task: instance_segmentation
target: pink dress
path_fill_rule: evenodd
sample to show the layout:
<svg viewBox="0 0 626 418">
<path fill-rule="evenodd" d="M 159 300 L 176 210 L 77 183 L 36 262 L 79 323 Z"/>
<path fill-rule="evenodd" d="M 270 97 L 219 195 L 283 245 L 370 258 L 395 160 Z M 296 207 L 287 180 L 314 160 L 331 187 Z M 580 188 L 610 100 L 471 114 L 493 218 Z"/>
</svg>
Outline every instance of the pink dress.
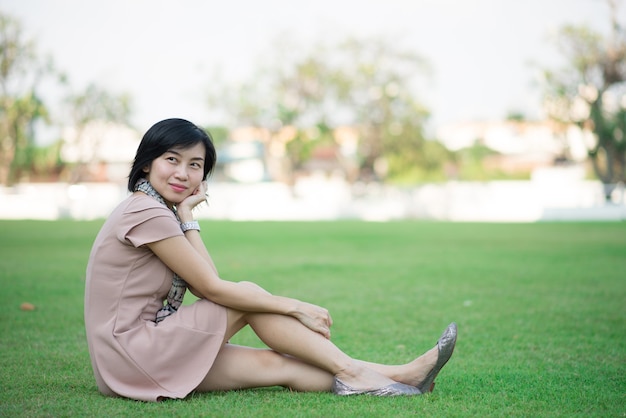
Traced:
<svg viewBox="0 0 626 418">
<path fill-rule="evenodd" d="M 184 306 L 158 324 L 154 322 L 156 312 L 162 307 L 172 283 L 173 272 L 163 264 L 145 244 L 184 234 L 172 211 L 151 197 L 143 194 L 135 194 L 126 199 L 116 208 L 100 230 L 92 249 L 87 268 L 85 298 L 85 322 L 87 339 L 92 365 L 99 390 L 105 395 L 120 396 L 147 401 L 156 401 L 162 398 L 183 398 L 193 391 L 208 373 L 222 344 L 226 327 L 226 308 L 202 298 L 191 305 Z"/>
</svg>

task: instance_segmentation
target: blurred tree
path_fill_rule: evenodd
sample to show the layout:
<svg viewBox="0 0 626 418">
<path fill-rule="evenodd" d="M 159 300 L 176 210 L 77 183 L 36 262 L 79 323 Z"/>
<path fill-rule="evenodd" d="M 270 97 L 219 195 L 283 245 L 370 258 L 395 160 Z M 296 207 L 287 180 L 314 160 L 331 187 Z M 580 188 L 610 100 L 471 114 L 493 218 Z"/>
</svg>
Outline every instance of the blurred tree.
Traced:
<svg viewBox="0 0 626 418">
<path fill-rule="evenodd" d="M 128 125 L 131 114 L 132 105 L 130 96 L 126 94 L 114 95 L 92 83 L 82 93 L 69 95 L 66 99 L 70 113 L 70 124 L 74 129 L 74 134 L 72 140 L 73 145 L 77 148 L 77 155 L 81 156 L 81 161 L 77 161 L 70 169 L 69 183 L 75 183 L 83 181 L 89 177 L 89 167 L 96 162 L 98 151 L 102 138 L 85 135 L 87 128 L 94 123 L 108 123 Z"/>
<path fill-rule="evenodd" d="M 249 125 L 267 128 L 278 143 L 284 142 L 284 152 L 292 170 L 297 170 L 311 158 L 316 148 L 332 144 L 340 150 L 337 160 L 349 180 L 366 179 L 417 180 L 432 176 L 433 172 L 443 173 L 445 153 L 443 147 L 424 139 L 423 127 L 429 115 L 417 98 L 419 94 L 417 83 L 427 72 L 427 67 L 421 57 L 397 47 L 397 43 L 381 39 L 350 39 L 337 45 L 327 46 L 319 43 L 308 50 L 293 44 L 289 37 L 282 36 L 272 54 L 265 55 L 267 62 L 251 81 L 235 87 L 226 87 L 210 96 L 211 105 L 226 109 L 233 125 Z M 357 140 L 348 144 L 335 134 L 340 127 L 349 127 L 354 130 Z M 285 127 L 291 128 L 289 138 L 284 137 Z"/>
<path fill-rule="evenodd" d="M 227 141 L 229 133 L 228 127 L 217 125 L 212 125 L 210 126 L 205 126 L 203 127 L 210 135 L 216 147 L 218 147 Z"/>
<path fill-rule="evenodd" d="M 328 68 L 323 64 L 327 54 L 323 46 L 317 45 L 309 55 L 303 54 L 303 49 L 293 44 L 289 37 L 279 37 L 272 54 L 264 55 L 268 63 L 261 63 L 257 72 L 252 79 L 234 86 L 224 83 L 218 88 L 216 84 L 208 96 L 211 108 L 222 110 L 227 116 L 227 124 L 231 126 L 250 126 L 268 131 L 269 142 L 266 146 L 273 149 L 273 153 L 283 158 L 274 165 L 280 168 L 272 171 L 274 176 L 292 184 L 296 174 L 310 158 L 316 146 L 333 140 L 326 122 L 325 102 L 331 100 L 330 91 L 324 83 L 331 77 Z"/>
<path fill-rule="evenodd" d="M 28 172 L 24 174 L 23 180 L 30 181 L 59 181 L 59 176 L 64 168 L 64 164 L 61 158 L 61 149 L 63 144 L 63 140 L 57 140 L 45 146 L 39 145 L 32 150 L 32 157 L 28 168 Z"/>
<path fill-rule="evenodd" d="M 419 102 L 417 80 L 429 72 L 426 63 L 416 54 L 400 49 L 396 43 L 378 38 L 361 40 L 351 38 L 339 46 L 335 76 L 330 80 L 336 92 L 337 100 L 335 111 L 350 125 L 358 129 L 359 138 L 357 155 L 358 161 L 358 174 L 361 179 L 378 179 L 383 176 L 391 180 L 402 180 L 406 181 L 429 180 L 435 172 L 442 172 L 443 161 L 438 158 L 444 156 L 443 148 L 425 139 L 423 129 L 430 112 Z"/>
<path fill-rule="evenodd" d="M 510 121 L 523 122 L 527 120 L 527 118 L 525 114 L 521 111 L 516 110 L 512 110 L 507 113 L 506 120 Z"/>
<path fill-rule="evenodd" d="M 0 183 L 10 185 L 18 181 L 24 171 L 28 170 L 32 164 L 35 153 L 34 130 L 34 124 L 39 120 L 48 120 L 48 111 L 38 93 L 38 87 L 43 77 L 54 74 L 51 62 L 42 62 L 36 56 L 34 43 L 24 39 L 21 24 L 10 16 L 0 13 Z"/>
<path fill-rule="evenodd" d="M 290 177 L 288 181 L 293 182 L 295 174 L 304 168 L 305 164 L 311 159 L 315 149 L 325 144 L 334 143 L 328 112 L 329 102 L 335 98 L 331 89 L 330 81 L 334 78 L 333 69 L 327 65 L 328 51 L 323 45 L 317 45 L 309 54 L 299 55 L 301 48 L 285 45 L 277 51 L 281 54 L 277 57 L 282 64 L 274 74 L 275 98 L 270 126 L 273 132 L 283 127 L 294 127 L 293 133 L 290 138 L 282 140 L 286 142 L 284 150 Z"/>
<path fill-rule="evenodd" d="M 573 123 L 593 133 L 594 141 L 588 145 L 588 154 L 596 175 L 605 185 L 605 198 L 609 201 L 616 183 L 626 181 L 626 33 L 617 20 L 618 0 L 606 0 L 610 7 L 611 25 L 610 35 L 606 37 L 586 27 L 566 26 L 560 30 L 557 40 L 559 49 L 567 59 L 567 67 L 559 71 L 545 70 L 546 92 L 545 104 L 549 115 L 556 120 L 566 124 Z"/>
</svg>

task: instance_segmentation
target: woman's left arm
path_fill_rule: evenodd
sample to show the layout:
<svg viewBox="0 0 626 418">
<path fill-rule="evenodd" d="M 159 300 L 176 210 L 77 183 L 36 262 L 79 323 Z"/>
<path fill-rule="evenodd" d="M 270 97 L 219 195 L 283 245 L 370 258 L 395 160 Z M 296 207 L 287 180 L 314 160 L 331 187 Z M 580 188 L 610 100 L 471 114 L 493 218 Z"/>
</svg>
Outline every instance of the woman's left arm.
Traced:
<svg viewBox="0 0 626 418">
<path fill-rule="evenodd" d="M 150 249 L 165 265 L 185 279 L 187 283 L 205 298 L 221 305 L 245 312 L 270 313 L 292 316 L 312 330 L 321 334 L 326 338 L 330 338 L 330 328 L 332 320 L 327 310 L 321 307 L 295 299 L 274 295 L 248 283 L 223 280 L 211 269 L 206 259 L 199 254 L 185 237 L 176 236 L 146 244 Z"/>
<path fill-rule="evenodd" d="M 181 223 L 190 222 L 194 221 L 192 210 L 199 204 L 206 201 L 206 195 L 207 185 L 206 181 L 203 181 L 199 188 L 191 195 L 177 206 L 177 213 Z M 217 268 L 202 239 L 199 230 L 189 229 L 183 233 L 192 246 L 209 264 L 215 274 L 219 275 Z M 189 286 L 189 290 L 197 297 L 202 298 L 203 296 L 196 290 Z"/>
<path fill-rule="evenodd" d="M 203 242 L 199 231 L 194 229 L 183 232 L 185 236 L 192 246 L 208 263 L 215 274 L 219 276 L 218 271 L 210 255 Z M 203 297 L 200 293 L 190 286 L 189 287 L 189 291 L 197 297 L 201 298 Z"/>
</svg>

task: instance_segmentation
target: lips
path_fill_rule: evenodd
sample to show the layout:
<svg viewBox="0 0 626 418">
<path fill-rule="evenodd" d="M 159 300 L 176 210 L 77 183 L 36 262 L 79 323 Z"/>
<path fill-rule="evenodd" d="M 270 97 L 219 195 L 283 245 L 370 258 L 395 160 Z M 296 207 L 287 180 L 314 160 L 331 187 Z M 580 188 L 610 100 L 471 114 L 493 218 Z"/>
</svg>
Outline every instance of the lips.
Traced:
<svg viewBox="0 0 626 418">
<path fill-rule="evenodd" d="M 182 185 L 176 184 L 170 184 L 170 187 L 176 192 L 183 192 L 188 189 L 187 188 L 187 187 Z"/>
</svg>

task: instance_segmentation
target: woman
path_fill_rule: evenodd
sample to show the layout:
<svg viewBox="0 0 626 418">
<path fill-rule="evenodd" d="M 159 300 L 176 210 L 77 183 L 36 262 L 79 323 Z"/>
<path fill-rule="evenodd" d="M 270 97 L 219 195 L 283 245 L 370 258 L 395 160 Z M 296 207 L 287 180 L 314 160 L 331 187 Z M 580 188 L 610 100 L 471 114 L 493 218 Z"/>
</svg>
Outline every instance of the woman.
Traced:
<svg viewBox="0 0 626 418">
<path fill-rule="evenodd" d="M 152 401 L 168 398 L 184 398 L 190 393 L 274 386 L 280 385 L 299 391 L 331 391 L 339 395 L 365 394 L 387 396 L 420 394 L 432 390 L 435 377 L 452 354 L 456 340 L 456 324 L 450 324 L 435 347 L 410 363 L 392 366 L 370 363 L 350 358 L 330 341 L 331 317 L 326 309 L 294 299 L 272 295 L 253 283 L 222 281 L 201 239 L 199 225 L 193 218 L 192 209 L 205 200 L 207 177 L 215 166 L 216 152 L 209 136 L 192 123 L 181 119 L 169 119 L 157 123 L 147 131 L 140 144 L 129 177 L 128 189 L 132 194 L 114 210 L 99 232 L 92 249 L 87 269 L 85 300 L 85 321 L 91 361 L 99 390 L 105 395 Z M 257 349 L 230 344 L 229 339 L 248 324 L 270 349 Z M 181 305 L 186 288 L 201 299 L 188 306 Z"/>
</svg>

